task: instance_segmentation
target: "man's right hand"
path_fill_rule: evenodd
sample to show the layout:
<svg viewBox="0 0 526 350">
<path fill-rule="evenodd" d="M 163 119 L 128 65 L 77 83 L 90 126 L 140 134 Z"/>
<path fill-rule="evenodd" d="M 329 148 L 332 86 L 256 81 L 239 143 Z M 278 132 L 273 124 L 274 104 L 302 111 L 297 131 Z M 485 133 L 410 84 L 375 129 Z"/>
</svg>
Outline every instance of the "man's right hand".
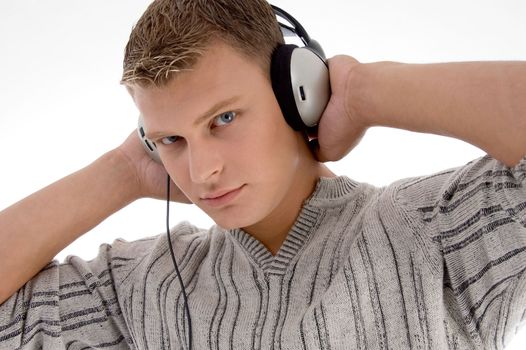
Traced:
<svg viewBox="0 0 526 350">
<path fill-rule="evenodd" d="M 120 146 L 115 151 L 123 156 L 126 160 L 132 172 L 135 174 L 139 196 L 160 199 L 166 199 L 166 181 L 167 173 L 164 167 L 155 161 L 145 152 L 135 129 Z M 177 186 L 171 180 L 170 196 L 172 201 L 183 203 L 192 203 Z"/>
</svg>

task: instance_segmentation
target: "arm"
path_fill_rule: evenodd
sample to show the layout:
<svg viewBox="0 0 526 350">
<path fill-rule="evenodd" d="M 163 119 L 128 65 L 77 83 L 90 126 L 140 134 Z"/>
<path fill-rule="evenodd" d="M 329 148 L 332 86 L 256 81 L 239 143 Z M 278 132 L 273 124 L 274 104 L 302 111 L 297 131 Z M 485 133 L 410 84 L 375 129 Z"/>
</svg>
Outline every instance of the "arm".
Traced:
<svg viewBox="0 0 526 350">
<path fill-rule="evenodd" d="M 138 197 L 134 187 L 134 179 L 127 163 L 121 160 L 117 152 L 109 152 L 85 168 L 54 183 L 0 212 L 0 261 L 0 277 L 2 281 L 0 289 L 0 304 L 4 301 L 52 260 L 59 251 L 106 218 Z"/>
<path fill-rule="evenodd" d="M 384 126 L 454 137 L 475 145 L 508 166 L 516 165 L 526 153 L 526 62 L 477 62 L 426 64 L 407 64 L 388 62 L 361 64 L 347 56 L 336 56 L 329 61 L 333 96 L 320 125 L 321 160 L 338 160 L 352 148 L 366 129 L 372 126 Z M 346 131 L 341 131 L 340 136 L 329 136 L 324 130 L 328 126 L 322 125 L 324 117 L 331 123 L 346 124 Z M 334 143 L 347 143 L 347 148 L 337 154 L 329 149 L 337 149 L 322 138 L 332 138 Z M 334 113 L 342 110 L 346 120 L 336 120 Z M 344 140 L 344 133 L 350 136 L 350 140 Z"/>
<path fill-rule="evenodd" d="M 166 172 L 163 166 L 152 161 L 144 151 L 134 130 L 122 145 L 104 155 L 88 166 L 41 190 L 0 212 L 0 273 L 0 304 L 32 278 L 62 249 L 112 214 L 138 198 L 146 197 L 157 198 L 164 198 L 166 190 Z M 176 186 L 171 192 L 171 200 L 189 204 L 189 201 Z"/>
</svg>

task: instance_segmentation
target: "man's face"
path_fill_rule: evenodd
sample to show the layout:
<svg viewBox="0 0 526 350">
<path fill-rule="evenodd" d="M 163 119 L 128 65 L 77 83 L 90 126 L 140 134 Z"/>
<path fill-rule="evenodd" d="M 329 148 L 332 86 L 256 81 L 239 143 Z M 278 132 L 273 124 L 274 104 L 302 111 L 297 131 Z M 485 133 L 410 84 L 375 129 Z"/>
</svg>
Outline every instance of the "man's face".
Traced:
<svg viewBox="0 0 526 350">
<path fill-rule="evenodd" d="M 247 59 L 229 46 L 219 43 L 214 43 L 191 71 L 179 73 L 165 88 L 133 88 L 133 98 L 143 116 L 148 137 L 155 142 L 164 165 L 174 182 L 189 199 L 209 215 L 216 223 L 225 228 L 246 227 L 259 222 L 283 209 L 291 192 L 305 191 L 297 180 L 305 169 L 306 147 L 303 138 L 286 124 L 274 95 L 268 75 L 255 61 Z"/>
</svg>

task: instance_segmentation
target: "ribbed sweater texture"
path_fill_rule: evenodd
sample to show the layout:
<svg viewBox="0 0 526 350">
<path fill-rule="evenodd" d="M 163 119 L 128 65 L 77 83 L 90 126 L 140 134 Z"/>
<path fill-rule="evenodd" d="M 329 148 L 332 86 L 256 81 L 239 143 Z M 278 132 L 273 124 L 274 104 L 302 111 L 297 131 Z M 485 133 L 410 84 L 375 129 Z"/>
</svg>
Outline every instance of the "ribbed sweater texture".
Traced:
<svg viewBox="0 0 526 350">
<path fill-rule="evenodd" d="M 274 256 L 259 242 L 241 229 L 225 230 L 217 226 L 202 230 L 185 221 L 172 228 L 171 237 L 188 296 L 193 330 L 193 349 L 473 349 L 502 349 L 526 321 L 526 157 L 516 167 L 507 167 L 486 155 L 463 166 L 431 175 L 405 179 L 380 188 L 345 177 L 321 178 L 311 196 L 306 200 L 296 221 L 279 252 Z M 187 349 L 188 332 L 181 289 L 171 260 L 166 234 L 159 235 L 131 242 L 121 239 L 100 246 L 98 257 L 88 262 L 71 255 L 62 263 L 53 261 L 0 307 L 0 349 Z"/>
</svg>

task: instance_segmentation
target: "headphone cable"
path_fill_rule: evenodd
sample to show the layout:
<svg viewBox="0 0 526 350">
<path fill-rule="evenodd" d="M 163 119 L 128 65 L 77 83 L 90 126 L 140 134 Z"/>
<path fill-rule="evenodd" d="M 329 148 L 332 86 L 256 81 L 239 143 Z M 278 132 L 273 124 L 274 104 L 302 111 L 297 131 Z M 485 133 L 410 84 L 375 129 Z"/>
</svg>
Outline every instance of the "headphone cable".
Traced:
<svg viewBox="0 0 526 350">
<path fill-rule="evenodd" d="M 188 321 L 188 333 L 189 337 L 188 340 L 188 344 L 189 350 L 193 349 L 192 348 L 192 326 L 190 313 L 188 303 L 187 297 L 183 281 L 177 265 L 171 241 L 170 232 L 169 218 L 170 196 L 170 177 L 171 176 L 167 175 L 167 201 L 166 224 L 166 228 L 167 238 L 169 246 L 172 259 L 181 287 L 183 295 L 184 301 L 185 311 Z"/>
</svg>

